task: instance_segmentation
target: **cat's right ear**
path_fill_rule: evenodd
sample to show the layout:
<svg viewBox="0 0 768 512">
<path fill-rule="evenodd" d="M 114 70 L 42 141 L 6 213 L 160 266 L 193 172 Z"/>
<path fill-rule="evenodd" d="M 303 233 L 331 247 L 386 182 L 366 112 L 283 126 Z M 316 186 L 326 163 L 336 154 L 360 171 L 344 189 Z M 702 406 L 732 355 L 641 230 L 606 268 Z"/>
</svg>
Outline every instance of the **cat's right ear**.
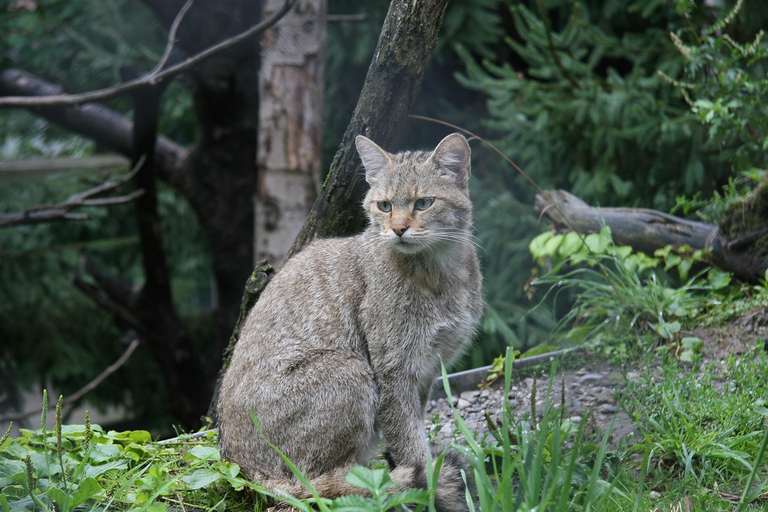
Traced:
<svg viewBox="0 0 768 512">
<path fill-rule="evenodd" d="M 389 154 L 369 139 L 359 134 L 355 140 L 356 147 L 366 171 L 366 181 L 370 184 L 376 181 L 378 177 L 387 170 L 391 162 Z"/>
</svg>

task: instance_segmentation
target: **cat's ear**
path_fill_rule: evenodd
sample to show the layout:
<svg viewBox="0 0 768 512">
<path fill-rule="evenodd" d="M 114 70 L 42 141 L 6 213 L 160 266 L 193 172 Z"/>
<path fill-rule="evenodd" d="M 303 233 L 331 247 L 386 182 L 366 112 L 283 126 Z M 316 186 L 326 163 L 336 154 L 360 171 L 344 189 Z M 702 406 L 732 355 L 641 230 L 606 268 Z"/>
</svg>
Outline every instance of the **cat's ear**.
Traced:
<svg viewBox="0 0 768 512">
<path fill-rule="evenodd" d="M 391 161 L 390 155 L 369 139 L 359 134 L 355 139 L 356 148 L 360 156 L 366 171 L 366 181 L 370 184 L 378 179 L 378 177 L 389 168 Z"/>
<path fill-rule="evenodd" d="M 441 171 L 449 177 L 454 178 L 459 186 L 466 187 L 468 183 L 471 172 L 471 149 L 466 139 L 461 134 L 455 133 L 444 138 L 438 145 L 430 157 L 439 167 Z"/>
</svg>

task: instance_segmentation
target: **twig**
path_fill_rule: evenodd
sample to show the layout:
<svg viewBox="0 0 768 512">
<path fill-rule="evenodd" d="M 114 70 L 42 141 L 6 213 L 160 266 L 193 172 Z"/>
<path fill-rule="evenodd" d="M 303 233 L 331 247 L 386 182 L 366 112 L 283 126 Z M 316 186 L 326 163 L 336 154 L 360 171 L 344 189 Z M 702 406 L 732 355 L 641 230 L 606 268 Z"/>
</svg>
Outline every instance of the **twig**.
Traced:
<svg viewBox="0 0 768 512">
<path fill-rule="evenodd" d="M 125 351 L 116 362 L 109 366 L 100 374 L 94 379 L 79 390 L 62 401 L 62 406 L 67 406 L 74 403 L 79 400 L 86 394 L 94 389 L 98 386 L 110 375 L 119 369 L 129 359 L 140 343 L 139 339 L 134 339 Z M 21 420 L 41 413 L 43 409 L 39 408 L 37 409 L 20 413 L 8 414 L 0 417 L 0 422 Z M 55 403 L 47 406 L 48 411 L 56 408 L 57 404 Z"/>
<path fill-rule="evenodd" d="M 149 73 L 134 80 L 127 81 L 121 85 L 81 94 L 68 94 L 29 97 L 25 96 L 9 96 L 0 98 L 0 107 L 25 107 L 59 105 L 70 105 L 105 99 L 148 85 L 153 85 L 183 72 L 195 66 L 204 60 L 241 43 L 264 32 L 280 20 L 293 6 L 297 0 L 286 0 L 282 8 L 265 20 L 245 31 L 233 37 L 206 49 L 181 63 L 172 66 L 163 71 Z"/>
<path fill-rule="evenodd" d="M 158 74 L 166 64 L 171 54 L 176 41 L 177 32 L 182 20 L 193 3 L 193 0 L 188 0 L 181 9 L 174 20 L 170 28 L 168 38 L 164 52 L 160 60 L 154 69 L 149 74 L 150 76 Z"/>
<path fill-rule="evenodd" d="M 104 192 L 116 189 L 134 177 L 145 161 L 145 157 L 143 154 L 132 170 L 124 177 L 116 181 L 108 181 L 98 186 L 71 196 L 64 202 L 60 204 L 39 206 L 20 212 L 0 214 L 0 228 L 26 224 L 32 224 L 56 220 L 82 220 L 89 219 L 90 215 L 83 213 L 71 213 L 72 209 L 88 206 L 101 206 L 118 204 L 132 201 L 143 194 L 144 190 L 136 190 L 123 196 L 104 198 L 92 198 Z"/>
</svg>

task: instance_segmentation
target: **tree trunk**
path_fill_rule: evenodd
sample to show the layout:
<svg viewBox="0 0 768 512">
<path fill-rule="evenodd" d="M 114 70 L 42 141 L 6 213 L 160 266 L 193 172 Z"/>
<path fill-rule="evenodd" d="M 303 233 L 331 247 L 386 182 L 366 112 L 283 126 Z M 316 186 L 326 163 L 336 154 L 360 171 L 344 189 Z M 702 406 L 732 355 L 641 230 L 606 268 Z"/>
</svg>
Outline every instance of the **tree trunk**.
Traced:
<svg viewBox="0 0 768 512">
<path fill-rule="evenodd" d="M 653 255 L 654 251 L 669 245 L 676 247 L 688 246 L 692 250 L 708 249 L 711 264 L 733 273 L 742 280 L 754 282 L 765 278 L 768 265 L 768 207 L 765 200 L 768 181 L 764 180 L 749 197 L 732 205 L 719 225 L 686 220 L 654 210 L 633 208 L 609 208 L 591 207 L 577 197 L 563 190 L 546 191 L 547 196 L 537 195 L 535 201 L 537 211 L 549 218 L 558 229 L 573 230 L 583 234 L 597 232 L 604 226 L 609 226 L 615 244 L 630 246 L 635 250 Z"/>
<path fill-rule="evenodd" d="M 258 260 L 264 259 L 277 266 L 286 255 L 304 223 L 305 217 L 317 195 L 321 162 L 321 140 L 324 79 L 326 0 L 307 0 L 298 4 L 274 27 L 265 33 L 262 39 L 261 66 L 259 74 L 258 184 L 256 196 L 255 233 L 256 255 Z M 265 3 L 263 16 L 267 17 L 282 6 L 283 0 L 269 0 Z"/>
<path fill-rule="evenodd" d="M 209 384 L 206 400 L 210 399 L 221 362 L 221 355 L 226 347 L 238 314 L 243 285 L 253 269 L 253 238 L 254 234 L 253 211 L 253 196 L 256 189 L 256 133 L 258 114 L 258 71 L 259 67 L 258 40 L 232 49 L 206 61 L 184 80 L 192 91 L 200 125 L 200 135 L 185 163 L 186 193 L 210 242 L 213 260 L 217 304 L 216 335 L 208 353 L 211 363 L 204 378 Z M 258 22 L 261 16 L 260 2 L 240 0 L 224 0 L 215 2 L 194 2 L 179 28 L 177 48 L 191 55 L 244 30 Z M 142 0 L 166 27 L 170 27 L 176 15 L 184 4 L 184 0 Z"/>
<path fill-rule="evenodd" d="M 354 145 L 355 136 L 362 133 L 386 149 L 393 149 L 409 112 L 418 94 L 424 74 L 437 42 L 438 33 L 447 7 L 448 0 L 426 0 L 415 2 L 408 0 L 392 0 L 355 111 L 332 163 L 327 179 L 288 255 L 293 255 L 314 238 L 349 235 L 360 231 L 365 225 L 365 216 L 359 204 L 367 188 L 361 177 L 361 164 Z"/>
</svg>

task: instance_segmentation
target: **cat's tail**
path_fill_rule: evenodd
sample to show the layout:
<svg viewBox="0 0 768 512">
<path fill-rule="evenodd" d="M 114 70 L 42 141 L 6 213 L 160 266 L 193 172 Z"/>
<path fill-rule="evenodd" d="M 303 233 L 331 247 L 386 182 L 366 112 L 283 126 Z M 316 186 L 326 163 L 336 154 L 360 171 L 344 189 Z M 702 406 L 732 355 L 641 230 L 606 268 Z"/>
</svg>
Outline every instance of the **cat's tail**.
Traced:
<svg viewBox="0 0 768 512">
<path fill-rule="evenodd" d="M 461 473 L 465 467 L 458 454 L 449 450 L 445 456 L 439 473 L 435 501 L 435 511 L 440 512 L 458 512 L 467 510 L 466 489 Z M 352 467 L 336 468 L 308 481 L 319 497 L 330 499 L 353 494 L 371 496 L 367 491 L 347 482 L 345 478 Z M 415 488 L 426 489 L 428 475 L 426 465 L 398 466 L 389 471 L 390 478 L 397 485 L 390 488 L 391 493 Z M 300 499 L 312 498 L 312 494 L 302 483 L 285 479 L 264 478 L 259 479 L 259 483 L 279 496 L 279 491 Z M 278 507 L 274 510 L 290 510 L 290 508 Z"/>
</svg>

